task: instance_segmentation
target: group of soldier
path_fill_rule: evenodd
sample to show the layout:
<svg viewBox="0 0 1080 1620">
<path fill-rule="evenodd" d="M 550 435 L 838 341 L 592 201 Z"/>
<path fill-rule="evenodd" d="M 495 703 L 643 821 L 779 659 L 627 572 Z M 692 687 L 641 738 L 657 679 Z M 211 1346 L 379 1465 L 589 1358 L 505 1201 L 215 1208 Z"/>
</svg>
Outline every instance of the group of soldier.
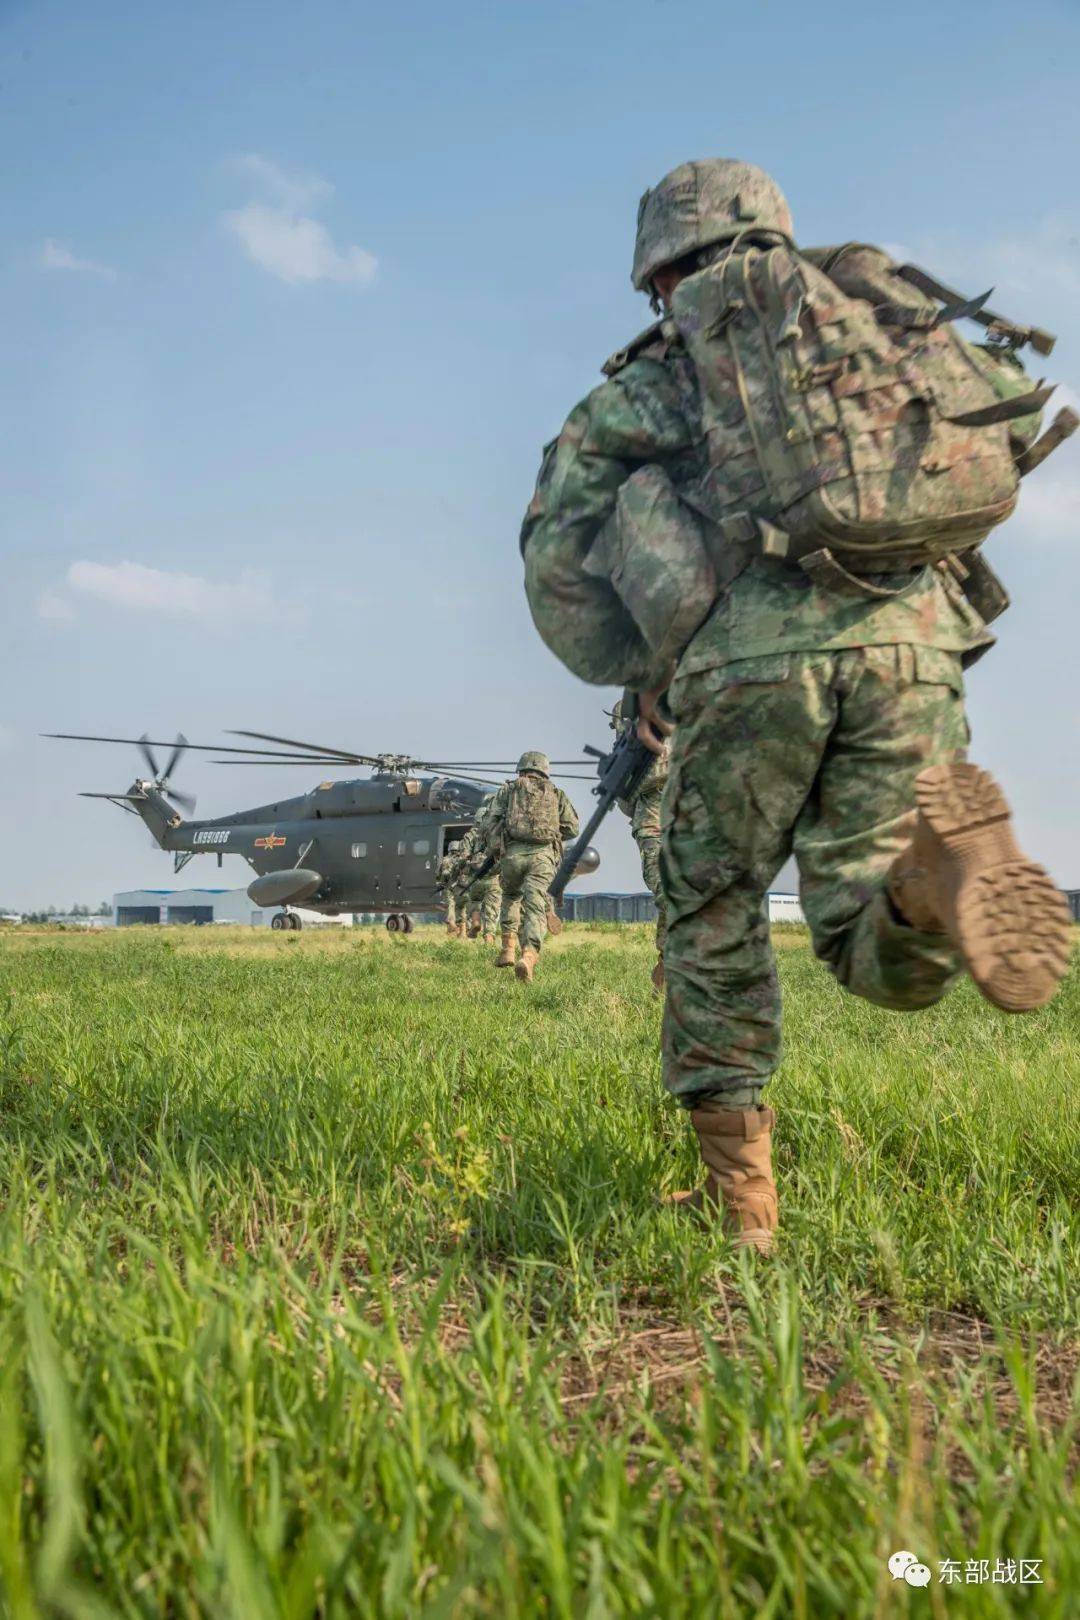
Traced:
<svg viewBox="0 0 1080 1620">
<path fill-rule="evenodd" d="M 515 777 L 483 800 L 472 824 L 461 839 L 450 843 L 436 870 L 436 885 L 444 900 L 447 934 L 495 945 L 497 928 L 502 940 L 495 967 L 513 967 L 518 980 L 532 982 L 545 937 L 562 929 L 549 892 L 567 843 L 579 834 L 579 818 L 568 796 L 551 781 L 551 764 L 546 754 L 531 750 L 520 756 Z M 640 854 L 643 878 L 657 906 L 657 957 L 651 980 L 658 993 L 664 985 L 665 909 L 660 877 L 661 801 L 667 775 L 669 748 L 666 739 L 631 797 L 617 801 L 628 820 Z M 619 738 L 632 728 L 632 721 L 623 717 L 621 699 L 610 713 L 610 725 Z"/>
<path fill-rule="evenodd" d="M 463 839 L 449 847 L 435 874 L 446 903 L 448 932 L 455 937 L 479 938 L 494 946 L 496 925 L 501 933 L 501 949 L 494 962 L 497 968 L 513 968 L 518 981 L 532 982 L 546 934 L 561 927 L 548 894 L 565 846 L 579 831 L 578 816 L 566 793 L 551 780 L 551 763 L 545 754 L 530 749 L 519 758 L 515 777 L 486 798 Z"/>
</svg>

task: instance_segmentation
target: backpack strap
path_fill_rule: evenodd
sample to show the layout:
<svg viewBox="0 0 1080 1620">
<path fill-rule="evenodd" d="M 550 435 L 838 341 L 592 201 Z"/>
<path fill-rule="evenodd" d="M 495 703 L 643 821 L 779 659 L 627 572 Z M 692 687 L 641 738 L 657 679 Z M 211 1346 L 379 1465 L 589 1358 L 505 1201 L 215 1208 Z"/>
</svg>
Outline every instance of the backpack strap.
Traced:
<svg viewBox="0 0 1080 1620">
<path fill-rule="evenodd" d="M 1051 354 L 1056 342 L 1055 335 L 1043 329 L 1014 322 L 981 306 L 986 300 L 968 300 L 917 266 L 907 263 L 897 267 L 893 273 L 918 290 L 951 308 L 966 312 L 966 306 L 971 303 L 977 306 L 971 310 L 970 317 L 989 331 L 992 336 L 1014 350 L 1029 344 L 1042 356 Z"/>
<path fill-rule="evenodd" d="M 603 374 L 609 378 L 613 377 L 633 360 L 646 355 L 651 358 L 664 359 L 677 335 L 674 325 L 665 318 L 654 323 L 639 334 L 626 345 L 608 358 L 601 367 Z"/>
<path fill-rule="evenodd" d="M 1057 385 L 1044 386 L 1041 381 L 1035 388 L 1023 394 L 1006 399 L 999 399 L 990 405 L 956 414 L 944 416 L 944 420 L 963 426 L 981 427 L 1016 420 L 1042 411 Z"/>
<path fill-rule="evenodd" d="M 1017 472 L 1022 477 L 1026 476 L 1037 467 L 1057 448 L 1080 427 L 1080 415 L 1070 407 L 1063 407 L 1056 415 L 1049 428 L 1016 459 Z"/>
</svg>

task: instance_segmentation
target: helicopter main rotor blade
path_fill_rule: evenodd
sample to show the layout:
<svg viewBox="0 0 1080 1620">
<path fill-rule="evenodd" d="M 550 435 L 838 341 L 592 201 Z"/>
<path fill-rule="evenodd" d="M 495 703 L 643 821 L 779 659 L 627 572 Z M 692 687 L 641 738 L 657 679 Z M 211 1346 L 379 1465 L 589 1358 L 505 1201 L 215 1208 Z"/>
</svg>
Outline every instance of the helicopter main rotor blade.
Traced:
<svg viewBox="0 0 1080 1620">
<path fill-rule="evenodd" d="M 184 747 L 194 751 L 223 752 L 277 758 L 281 757 L 280 751 L 257 749 L 219 743 L 203 745 L 186 742 Z M 101 736 L 85 734 L 47 733 L 42 735 L 51 739 L 72 740 L 85 740 L 139 746 L 145 739 L 126 737 Z M 175 748 L 175 741 L 149 740 L 149 747 Z M 369 762 L 364 756 L 345 756 L 361 763 Z"/>
<path fill-rule="evenodd" d="M 517 760 L 487 761 L 441 761 L 415 760 L 414 764 L 431 769 L 450 769 L 474 766 L 482 769 L 489 768 L 516 770 Z M 586 765 L 592 762 L 586 758 L 568 760 L 553 760 L 548 762 L 553 765 Z"/>
<path fill-rule="evenodd" d="M 377 757 L 305 742 L 250 730 L 239 729 L 228 731 L 232 735 L 240 735 L 256 740 L 281 744 L 291 748 L 306 750 L 314 755 L 336 757 L 348 762 L 377 765 L 379 761 Z"/>
<path fill-rule="evenodd" d="M 132 807 L 135 803 L 140 802 L 142 796 L 136 796 L 124 794 L 114 794 L 82 791 L 78 796 L 107 800 L 125 812 L 134 815 L 138 814 Z"/>
<path fill-rule="evenodd" d="M 209 762 L 219 765 L 238 766 L 272 767 L 301 765 L 308 766 L 319 765 L 343 769 L 355 762 L 347 760 L 306 755 L 298 755 L 293 757 L 273 757 L 262 759 L 214 759 Z"/>
<path fill-rule="evenodd" d="M 229 759 L 213 759 L 210 763 L 227 766 L 246 767 L 319 766 L 330 769 L 343 769 L 353 762 L 336 758 L 325 758 L 304 755 L 291 758 Z M 561 780 L 569 780 L 595 782 L 595 776 L 575 773 L 552 771 L 552 777 Z M 505 784 L 505 778 L 490 778 L 467 771 L 462 779 L 481 782 L 500 787 Z M 410 762 L 422 769 L 428 768 L 423 762 Z"/>
</svg>

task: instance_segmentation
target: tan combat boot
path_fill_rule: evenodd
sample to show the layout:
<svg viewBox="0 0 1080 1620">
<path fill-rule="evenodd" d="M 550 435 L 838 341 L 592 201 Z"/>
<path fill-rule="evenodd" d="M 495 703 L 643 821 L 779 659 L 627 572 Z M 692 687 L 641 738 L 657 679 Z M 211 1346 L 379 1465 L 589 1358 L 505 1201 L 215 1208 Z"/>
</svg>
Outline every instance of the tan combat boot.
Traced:
<svg viewBox="0 0 1080 1620">
<path fill-rule="evenodd" d="M 486 946 L 493 947 L 496 942 L 496 936 L 492 933 L 484 933 L 482 937 L 482 943 Z"/>
<path fill-rule="evenodd" d="M 515 974 L 518 980 L 525 982 L 533 981 L 535 967 L 539 958 L 539 951 L 528 945 L 522 950 L 520 958 L 515 967 Z"/>
<path fill-rule="evenodd" d="M 764 1105 L 750 1110 L 726 1110 L 712 1104 L 691 1112 L 691 1120 L 697 1133 L 701 1155 L 708 1172 L 704 1187 L 692 1193 L 675 1195 L 671 1202 L 683 1209 L 708 1217 L 719 1212 L 735 1247 L 753 1247 L 764 1254 L 771 1250 L 778 1221 L 777 1192 L 772 1170 L 771 1135 L 775 1120 L 774 1110 Z"/>
<path fill-rule="evenodd" d="M 556 937 L 562 933 L 564 925 L 562 920 L 552 906 L 549 905 L 546 914 L 546 923 L 547 931 L 551 936 Z"/>
<path fill-rule="evenodd" d="M 917 815 L 910 843 L 894 860 L 887 878 L 887 893 L 897 911 L 915 930 L 946 934 L 964 958 L 965 966 L 983 995 L 1007 1012 L 1031 1010 L 1050 1000 L 1069 963 L 1072 927 L 1066 903 L 1043 868 L 1025 857 L 1014 836 L 1008 804 L 998 784 L 987 772 L 969 762 L 934 766 L 920 774 L 915 783 Z"/>
<path fill-rule="evenodd" d="M 658 995 L 663 992 L 665 984 L 665 973 L 662 953 L 658 953 L 657 960 L 651 972 L 650 978 L 654 990 Z"/>
<path fill-rule="evenodd" d="M 481 924 L 478 917 L 474 917 L 468 927 L 467 937 L 470 939 L 476 939 L 480 936 L 481 930 Z"/>
<path fill-rule="evenodd" d="M 502 950 L 495 963 L 495 967 L 513 967 L 516 961 L 517 947 L 517 936 L 510 931 L 502 935 Z"/>
</svg>

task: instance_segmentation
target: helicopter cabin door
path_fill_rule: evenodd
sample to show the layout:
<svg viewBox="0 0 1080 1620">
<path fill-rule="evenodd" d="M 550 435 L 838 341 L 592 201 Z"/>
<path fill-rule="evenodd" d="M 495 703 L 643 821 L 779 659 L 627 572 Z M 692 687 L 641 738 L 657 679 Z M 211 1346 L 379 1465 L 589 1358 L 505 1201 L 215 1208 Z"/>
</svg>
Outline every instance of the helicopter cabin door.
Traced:
<svg viewBox="0 0 1080 1620">
<path fill-rule="evenodd" d="M 434 892 L 437 841 L 439 826 L 430 822 L 403 819 L 402 824 L 397 828 L 396 863 L 399 887 L 395 886 L 396 892 L 402 901 L 421 907 L 437 904 Z"/>
</svg>

